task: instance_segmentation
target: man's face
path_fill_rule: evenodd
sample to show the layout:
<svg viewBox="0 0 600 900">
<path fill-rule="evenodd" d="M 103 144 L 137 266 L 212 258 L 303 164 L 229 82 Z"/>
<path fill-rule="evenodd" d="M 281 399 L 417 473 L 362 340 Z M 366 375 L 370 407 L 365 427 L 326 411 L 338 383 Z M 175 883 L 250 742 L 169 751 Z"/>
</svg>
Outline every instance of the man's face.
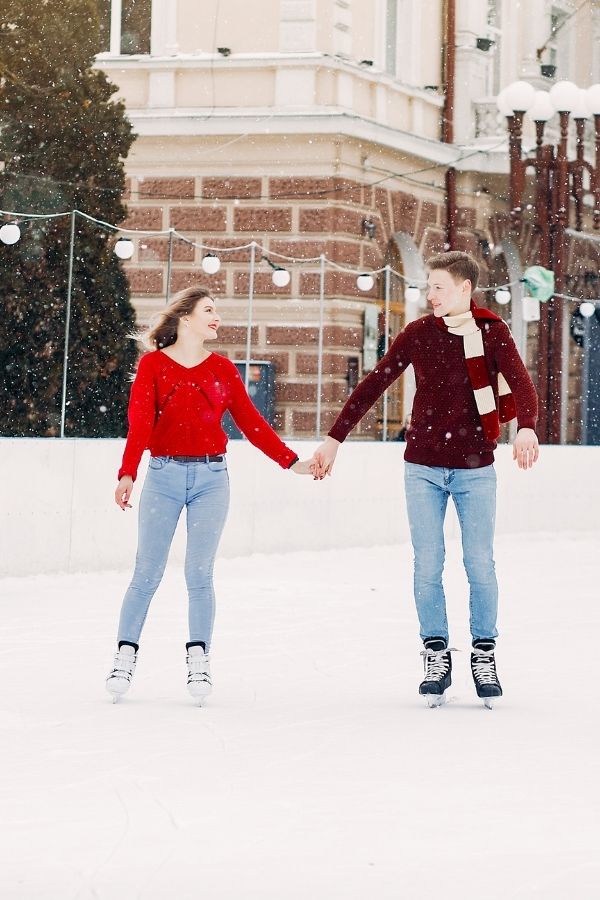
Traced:
<svg viewBox="0 0 600 900">
<path fill-rule="evenodd" d="M 456 281 L 452 275 L 446 270 L 434 270 L 429 273 L 427 299 L 432 308 L 434 316 L 439 317 L 456 315 L 468 311 L 470 307 L 471 289 L 471 283 L 468 279 Z"/>
</svg>

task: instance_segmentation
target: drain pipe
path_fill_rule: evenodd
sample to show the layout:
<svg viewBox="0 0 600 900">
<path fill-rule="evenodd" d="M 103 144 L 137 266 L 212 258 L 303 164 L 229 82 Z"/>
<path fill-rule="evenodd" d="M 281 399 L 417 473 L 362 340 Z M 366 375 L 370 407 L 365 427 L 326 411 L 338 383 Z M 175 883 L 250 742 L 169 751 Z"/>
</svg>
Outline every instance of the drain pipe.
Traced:
<svg viewBox="0 0 600 900">
<path fill-rule="evenodd" d="M 445 93 L 442 122 L 442 142 L 454 144 L 454 115 L 456 64 L 456 0 L 446 0 L 445 4 L 444 39 L 445 44 L 444 63 L 444 85 Z M 456 247 L 457 213 L 456 180 L 456 170 L 452 166 L 447 170 L 445 179 L 446 187 L 446 239 L 447 249 L 452 250 Z"/>
</svg>

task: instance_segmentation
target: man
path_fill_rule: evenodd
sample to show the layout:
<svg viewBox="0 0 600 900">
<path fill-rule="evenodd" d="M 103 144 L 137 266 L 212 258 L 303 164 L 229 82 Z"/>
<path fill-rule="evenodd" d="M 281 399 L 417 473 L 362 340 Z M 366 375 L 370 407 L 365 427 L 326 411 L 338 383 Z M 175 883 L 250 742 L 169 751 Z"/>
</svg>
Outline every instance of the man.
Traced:
<svg viewBox="0 0 600 900">
<path fill-rule="evenodd" d="M 461 529 L 464 563 L 470 587 L 471 669 L 478 696 L 491 708 L 492 700 L 503 695 L 495 664 L 495 647 L 498 592 L 493 554 L 496 488 L 493 454 L 502 422 L 517 417 L 518 431 L 513 447 L 513 457 L 524 471 L 538 460 L 539 448 L 535 430 L 537 415 L 537 394 L 506 324 L 492 312 L 476 306 L 471 299 L 479 278 L 479 265 L 469 254 L 453 251 L 435 256 L 428 261 L 428 300 L 434 313 L 411 323 L 400 333 L 376 368 L 355 388 L 315 456 L 318 478 L 331 473 L 339 445 L 384 392 L 411 363 L 415 370 L 416 390 L 404 459 L 407 508 L 414 554 L 414 591 L 423 647 L 425 676 L 418 689 L 432 707 L 441 704 L 451 681 L 452 661 L 442 577 L 445 553 L 443 525 L 449 495 L 456 506 Z"/>
</svg>

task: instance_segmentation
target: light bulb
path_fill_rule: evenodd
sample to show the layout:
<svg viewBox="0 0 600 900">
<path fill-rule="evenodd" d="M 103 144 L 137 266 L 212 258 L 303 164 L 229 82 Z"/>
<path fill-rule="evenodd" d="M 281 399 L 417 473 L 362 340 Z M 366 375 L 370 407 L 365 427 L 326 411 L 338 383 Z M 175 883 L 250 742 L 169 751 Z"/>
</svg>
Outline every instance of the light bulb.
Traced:
<svg viewBox="0 0 600 900">
<path fill-rule="evenodd" d="M 220 258 L 215 253 L 207 253 L 203 258 L 201 264 L 203 270 L 206 274 L 211 275 L 215 274 L 219 271 L 221 264 Z"/>
<path fill-rule="evenodd" d="M 409 285 L 409 286 L 405 288 L 405 298 L 406 302 L 411 303 L 418 303 L 421 296 L 421 292 L 419 288 L 413 285 Z"/>
<path fill-rule="evenodd" d="M 288 270 L 281 267 L 276 267 L 272 272 L 272 279 L 275 286 L 279 287 L 283 287 L 287 286 L 290 282 L 290 273 Z"/>
<path fill-rule="evenodd" d="M 128 260 L 133 256 L 134 250 L 134 246 L 133 241 L 127 238 L 120 238 L 115 244 L 114 251 L 118 258 L 122 260 Z"/>
<path fill-rule="evenodd" d="M 495 290 L 495 298 L 496 302 L 500 305 L 507 305 L 511 300 L 511 294 L 509 290 L 502 288 Z"/>
<path fill-rule="evenodd" d="M 372 289 L 374 285 L 374 279 L 372 275 L 368 273 L 362 273 L 357 277 L 356 282 L 358 289 L 364 292 L 368 291 Z"/>
<path fill-rule="evenodd" d="M 553 85 L 549 92 L 550 99 L 555 109 L 559 112 L 571 112 L 576 105 L 579 99 L 579 89 L 574 83 L 564 80 Z"/>
<path fill-rule="evenodd" d="M 21 232 L 19 226 L 14 223 L 7 223 L 0 227 L 0 240 L 7 245 L 12 245 L 18 242 L 21 236 Z"/>
<path fill-rule="evenodd" d="M 589 318 L 595 314 L 596 308 L 595 304 L 589 301 L 585 301 L 580 304 L 579 309 L 579 313 L 585 318 Z"/>
</svg>

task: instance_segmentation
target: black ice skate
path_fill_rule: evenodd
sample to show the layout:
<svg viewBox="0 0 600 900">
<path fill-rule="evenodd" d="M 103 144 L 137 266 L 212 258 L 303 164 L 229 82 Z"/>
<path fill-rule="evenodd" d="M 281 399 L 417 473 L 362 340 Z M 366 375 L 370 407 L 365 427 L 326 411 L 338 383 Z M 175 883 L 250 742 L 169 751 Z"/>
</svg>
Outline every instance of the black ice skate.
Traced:
<svg viewBox="0 0 600 900">
<path fill-rule="evenodd" d="M 494 699 L 502 696 L 502 689 L 497 675 L 494 652 L 495 640 L 475 640 L 471 655 L 471 669 L 478 697 L 482 699 L 486 708 L 492 709 Z"/>
<path fill-rule="evenodd" d="M 420 652 L 424 659 L 425 676 L 419 687 L 419 693 L 425 697 L 430 708 L 440 706 L 444 701 L 444 693 L 451 684 L 451 672 L 452 668 L 451 649 L 447 647 L 447 642 L 442 638 L 431 638 L 424 641 L 424 650 Z"/>
</svg>

